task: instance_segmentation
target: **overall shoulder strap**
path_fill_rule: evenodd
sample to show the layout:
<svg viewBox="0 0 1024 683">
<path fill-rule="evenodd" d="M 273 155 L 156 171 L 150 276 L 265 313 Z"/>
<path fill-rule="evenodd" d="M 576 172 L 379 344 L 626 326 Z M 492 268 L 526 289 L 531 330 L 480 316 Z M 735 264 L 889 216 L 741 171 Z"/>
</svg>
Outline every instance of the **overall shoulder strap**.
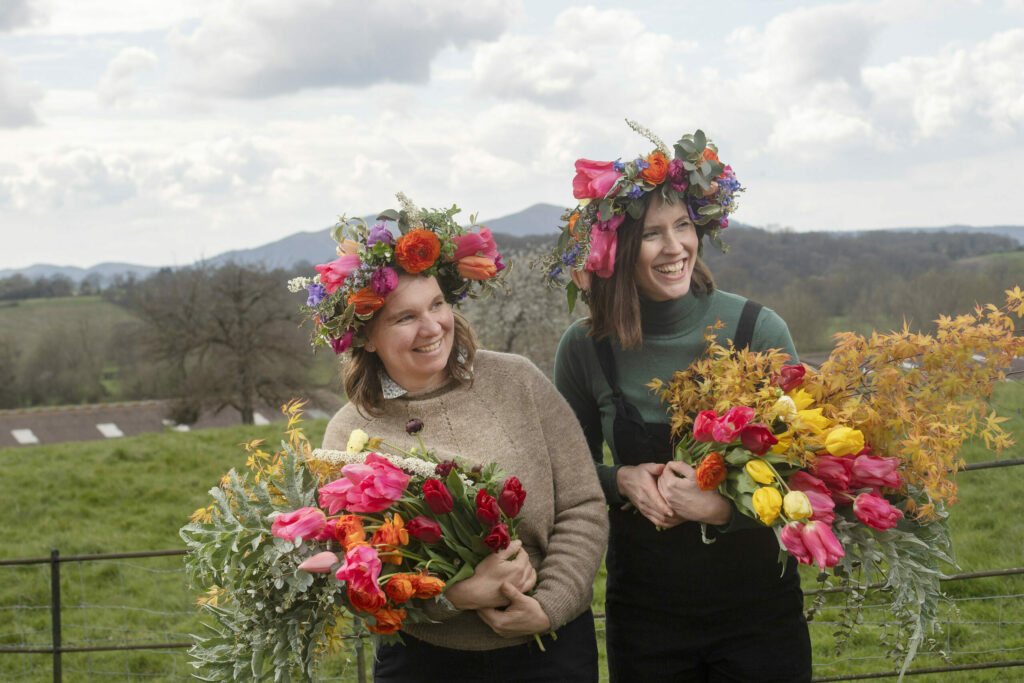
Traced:
<svg viewBox="0 0 1024 683">
<path fill-rule="evenodd" d="M 747 299 L 741 312 L 733 342 L 734 348 L 739 349 L 747 349 L 751 345 L 756 322 L 763 305 L 754 301 Z"/>
<path fill-rule="evenodd" d="M 596 352 L 599 363 L 605 378 L 612 390 L 614 396 L 618 397 L 622 394 L 617 378 L 617 374 L 614 357 L 611 345 L 607 337 L 597 340 L 595 338 L 594 343 Z"/>
</svg>

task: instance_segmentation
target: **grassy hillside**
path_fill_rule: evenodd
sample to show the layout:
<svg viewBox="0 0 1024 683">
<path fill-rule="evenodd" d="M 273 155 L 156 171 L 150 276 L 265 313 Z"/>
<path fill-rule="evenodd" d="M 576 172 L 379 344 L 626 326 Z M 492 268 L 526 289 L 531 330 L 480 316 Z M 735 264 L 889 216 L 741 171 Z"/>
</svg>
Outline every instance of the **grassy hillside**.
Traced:
<svg viewBox="0 0 1024 683">
<path fill-rule="evenodd" d="M 180 433 L 170 432 L 119 440 L 0 450 L 5 477 L 0 478 L 0 495 L 7 518 L 3 558 L 47 556 L 53 547 L 65 554 L 180 548 L 177 531 L 193 510 L 209 502 L 206 492 L 229 467 L 244 467 L 245 454 L 237 444 L 256 437 L 277 443 L 279 427 L 273 425 Z M 66 564 L 63 570 L 65 644 L 92 642 L 178 642 L 198 628 L 191 597 L 184 588 L 180 557 Z M 961 572 L 1024 566 L 1024 552 L 1016 522 L 1024 516 L 1021 468 L 970 471 L 960 475 L 961 502 L 952 509 L 951 523 Z M 954 663 L 1021 658 L 1024 576 L 946 583 L 961 612 L 946 632 L 936 636 Z M 0 645 L 48 644 L 50 635 L 46 610 L 30 607 L 49 605 L 49 576 L 47 566 L 0 567 L 0 610 L 21 605 L 0 629 Z M 111 680 L 128 672 L 147 674 L 161 680 L 183 680 L 189 675 L 184 651 L 65 654 L 65 670 L 73 680 Z M 892 669 L 877 643 L 878 629 L 866 628 L 850 649 L 838 656 L 831 651 L 831 634 L 837 614 L 826 610 L 812 626 L 817 676 Z M 1006 416 L 1019 444 L 1003 458 L 1024 455 L 1024 383 L 1008 383 L 998 389 L 994 404 Z M 47 680 L 50 655 L 7 655 L 0 658 L 0 676 L 20 680 Z M 992 670 L 926 677 L 913 680 L 1005 681 L 1006 671 Z M 351 652 L 332 662 L 331 674 L 352 676 Z M 964 451 L 969 462 L 991 460 L 994 456 L 977 443 Z M 307 433 L 315 444 L 321 441 L 325 420 L 307 422 Z M 922 655 L 914 662 L 917 667 L 942 665 L 937 655 Z M 595 607 L 602 609 L 603 577 L 597 578 Z M 865 611 L 866 622 L 882 617 L 878 609 Z M 813 572 L 806 572 L 805 587 L 815 587 Z"/>
<path fill-rule="evenodd" d="M 7 334 L 14 336 L 23 350 L 33 345 L 38 337 L 61 325 L 76 328 L 84 324 L 97 329 L 113 329 L 120 323 L 135 321 L 135 317 L 125 309 L 109 302 L 98 296 L 77 296 L 69 297 L 12 301 L 0 301 L 0 336 Z"/>
</svg>

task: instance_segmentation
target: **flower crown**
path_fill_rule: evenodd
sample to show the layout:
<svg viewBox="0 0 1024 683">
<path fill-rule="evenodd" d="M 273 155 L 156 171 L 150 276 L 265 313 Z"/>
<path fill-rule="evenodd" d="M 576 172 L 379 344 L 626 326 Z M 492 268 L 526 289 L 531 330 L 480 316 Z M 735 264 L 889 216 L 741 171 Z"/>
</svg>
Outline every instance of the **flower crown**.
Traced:
<svg viewBox="0 0 1024 683">
<path fill-rule="evenodd" d="M 313 346 L 329 346 L 339 355 L 350 347 L 366 344 L 363 327 L 384 304 L 386 298 L 397 286 L 399 272 L 435 276 L 448 303 L 457 305 L 467 297 L 477 298 L 490 293 L 502 279 L 498 274 L 505 269 L 491 233 L 485 226 L 476 227 L 476 215 L 470 217 L 470 230 L 463 228 L 452 217 L 461 211 L 454 205 L 448 210 L 419 210 L 403 193 L 397 193 L 402 210 L 389 209 L 381 212 L 372 228 L 362 219 L 341 217 L 332 229 L 332 237 L 338 243 L 336 260 L 315 267 L 318 276 L 293 278 L 287 285 L 292 292 L 308 291 L 308 300 L 301 308 L 316 325 L 312 338 Z M 398 236 L 388 227 L 391 222 L 397 223 Z"/>
<path fill-rule="evenodd" d="M 729 225 L 728 217 L 736 208 L 735 195 L 744 190 L 730 167 L 719 160 L 716 147 L 701 130 L 682 136 L 671 149 L 649 130 L 627 119 L 627 124 L 654 144 L 656 149 L 646 156 L 625 162 L 620 160 L 603 162 L 580 159 L 575 162 L 576 174 L 573 180 L 573 193 L 580 203 L 563 214 L 560 238 L 554 251 L 540 260 L 549 283 L 567 288 L 571 308 L 579 291 L 574 281 L 564 282 L 561 276 L 564 271 L 585 270 L 605 279 L 615 271 L 616 231 L 627 215 L 638 220 L 644 215 L 646 194 L 657 190 L 668 203 L 683 201 L 700 237 L 699 253 L 703 254 L 703 238 L 706 234 L 713 245 L 725 252 L 728 248 L 721 240 L 720 231 Z"/>
</svg>

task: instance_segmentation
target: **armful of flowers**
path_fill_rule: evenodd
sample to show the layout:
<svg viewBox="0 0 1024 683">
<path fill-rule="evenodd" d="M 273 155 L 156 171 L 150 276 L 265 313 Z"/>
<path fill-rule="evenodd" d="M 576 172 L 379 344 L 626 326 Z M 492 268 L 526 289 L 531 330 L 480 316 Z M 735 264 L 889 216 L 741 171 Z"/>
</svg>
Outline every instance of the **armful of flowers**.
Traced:
<svg viewBox="0 0 1024 683">
<path fill-rule="evenodd" d="M 1008 291 L 1006 306 L 978 306 L 973 313 L 939 320 L 936 335 L 916 334 L 906 330 L 862 337 L 851 333 L 837 334 L 837 346 L 819 370 L 788 364 L 789 357 L 779 351 L 753 352 L 722 346 L 709 330 L 707 354 L 666 383 L 656 379 L 650 384 L 668 404 L 675 433 L 682 436 L 674 454 L 694 466 L 699 487 L 714 489 L 734 502 L 738 510 L 776 531 L 782 559 L 787 552 L 803 564 L 817 564 L 822 582 L 832 576 L 841 583 L 865 585 L 880 577 L 892 598 L 891 610 L 903 622 L 906 639 L 904 670 L 935 623 L 942 564 L 953 564 L 944 508 L 956 501 L 955 473 L 963 464 L 959 451 L 967 438 L 978 437 L 997 452 L 1013 443 L 985 402 L 1015 357 L 1024 356 L 1024 339 L 1016 336 L 1013 318 L 1024 316 L 1024 294 L 1019 287 Z"/>
<path fill-rule="evenodd" d="M 215 504 L 197 511 L 180 533 L 192 551 L 185 560 L 192 583 L 210 589 L 199 606 L 215 619 L 210 637 L 197 637 L 191 652 L 196 668 L 210 680 L 234 680 L 242 666 L 259 681 L 282 670 L 313 678 L 319 659 L 340 645 L 343 632 L 364 628 L 386 639 L 395 638 L 404 621 L 429 621 L 421 601 L 437 599 L 449 585 L 473 575 L 474 568 L 482 559 L 507 547 L 514 537 L 526 494 L 517 478 L 505 476 L 495 465 L 469 467 L 455 460 L 441 461 L 421 444 L 395 457 L 372 452 L 382 444 L 359 430 L 353 432 L 347 452 L 312 449 L 299 427 L 302 404 L 292 403 L 284 408 L 290 414 L 289 439 L 274 456 L 261 451 L 259 442 L 247 443 L 249 472 L 240 476 L 234 469 L 211 492 Z"/>
</svg>

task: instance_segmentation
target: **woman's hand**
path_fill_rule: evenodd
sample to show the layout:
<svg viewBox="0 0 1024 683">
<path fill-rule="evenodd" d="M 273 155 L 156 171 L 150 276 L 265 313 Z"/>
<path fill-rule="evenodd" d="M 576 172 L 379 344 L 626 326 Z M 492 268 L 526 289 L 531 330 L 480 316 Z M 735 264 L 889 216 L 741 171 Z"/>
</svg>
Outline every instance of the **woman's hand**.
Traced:
<svg viewBox="0 0 1024 683">
<path fill-rule="evenodd" d="M 487 608 L 478 610 L 478 615 L 486 623 L 500 636 L 508 638 L 545 632 L 551 630 L 551 624 L 550 619 L 541 607 L 537 600 L 516 589 L 512 584 L 506 582 L 501 585 L 501 592 L 509 606 L 503 609 Z"/>
<path fill-rule="evenodd" d="M 701 490 L 696 481 L 694 468 L 685 462 L 673 461 L 666 464 L 657 481 L 657 487 L 661 495 L 676 515 L 689 520 L 717 525 L 723 525 L 730 521 L 732 514 L 732 507 L 726 498 L 713 490 L 707 491 Z"/>
<path fill-rule="evenodd" d="M 657 526 L 663 528 L 672 528 L 688 519 L 677 515 L 659 490 L 659 478 L 665 468 L 665 464 L 655 463 L 643 463 L 635 466 L 622 466 L 617 470 L 616 479 L 619 491 L 648 519 Z"/>
<path fill-rule="evenodd" d="M 502 592 L 502 585 L 506 583 L 520 592 L 529 591 L 536 584 L 536 572 L 530 563 L 528 555 L 522 548 L 522 541 L 514 540 L 505 549 L 488 556 L 477 565 L 472 576 L 453 585 L 445 591 L 445 597 L 459 610 L 476 610 L 504 606 L 509 604 L 509 598 Z"/>
</svg>

